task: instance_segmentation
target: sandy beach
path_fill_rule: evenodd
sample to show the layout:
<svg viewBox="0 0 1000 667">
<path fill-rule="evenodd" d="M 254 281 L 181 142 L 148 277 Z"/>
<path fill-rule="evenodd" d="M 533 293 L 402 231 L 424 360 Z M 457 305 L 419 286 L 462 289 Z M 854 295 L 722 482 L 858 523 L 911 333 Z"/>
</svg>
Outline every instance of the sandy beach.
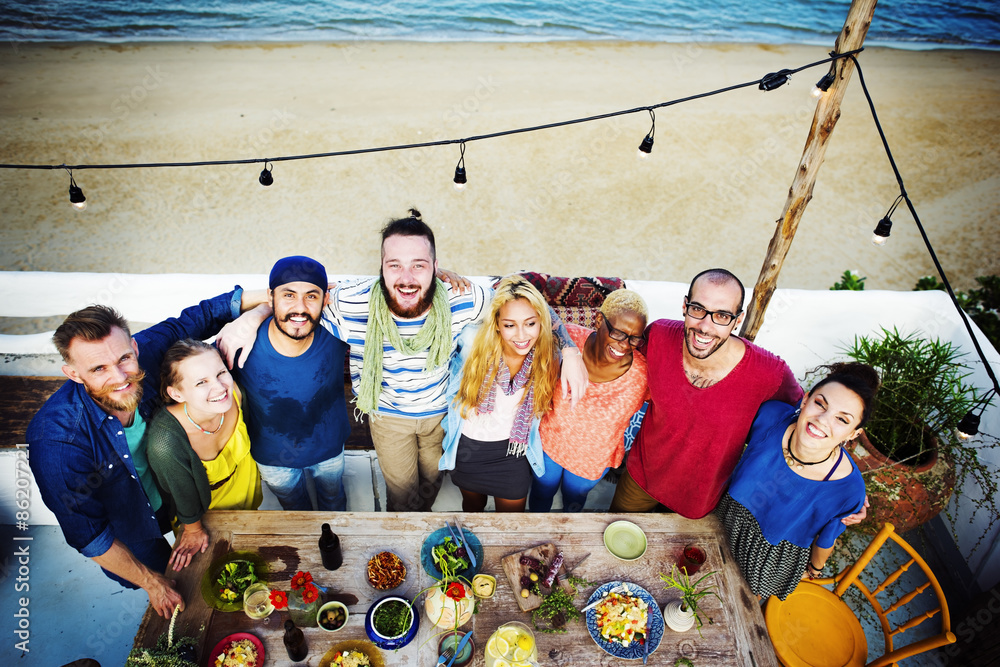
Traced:
<svg viewBox="0 0 1000 667">
<path fill-rule="evenodd" d="M 68 175 L 61 171 L 1 170 L 2 270 L 125 272 L 264 273 L 279 256 L 302 253 L 316 256 L 335 274 L 373 274 L 378 268 L 378 230 L 385 221 L 416 205 L 437 233 L 440 263 L 468 275 L 503 274 L 525 268 L 565 275 L 615 275 L 630 279 L 684 281 L 710 264 L 731 268 L 751 286 L 758 274 L 802 150 L 815 104 L 809 92 L 826 69 L 818 67 L 795 76 L 791 84 L 769 93 L 750 88 L 659 110 L 652 159 L 637 161 L 636 148 L 650 127 L 647 113 L 467 144 L 467 191 L 454 193 L 451 180 L 460 151 L 454 146 L 274 164 L 274 186 L 258 185 L 259 166 L 77 171 L 76 179 L 88 197 L 89 209 L 77 213 L 68 205 Z M 159 162 L 260 157 L 355 149 L 463 137 L 652 104 L 759 78 L 765 73 L 822 59 L 828 47 L 638 43 L 393 43 L 211 44 L 207 43 L 8 45 L 0 75 L 0 162 L 46 164 Z M 964 50 L 906 51 L 873 47 L 861 54 L 861 63 L 906 185 L 937 252 L 957 288 L 969 289 L 975 276 L 1000 272 L 1000 53 Z M 825 290 L 848 268 L 868 277 L 867 288 L 906 290 L 934 267 L 904 206 L 897 212 L 891 242 L 879 250 L 869 243 L 873 227 L 899 193 L 856 77 L 851 85 L 814 193 L 778 286 Z"/>
</svg>

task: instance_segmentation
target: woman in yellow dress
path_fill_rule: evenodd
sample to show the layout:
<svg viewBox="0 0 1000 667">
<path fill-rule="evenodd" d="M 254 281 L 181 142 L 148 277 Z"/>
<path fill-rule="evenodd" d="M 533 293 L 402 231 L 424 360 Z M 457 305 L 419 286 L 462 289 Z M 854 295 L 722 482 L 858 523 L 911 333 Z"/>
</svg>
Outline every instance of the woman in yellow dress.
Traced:
<svg viewBox="0 0 1000 667">
<path fill-rule="evenodd" d="M 147 430 L 147 457 L 160 486 L 173 499 L 176 526 L 181 526 L 167 567 L 179 570 L 186 566 L 194 555 L 207 549 L 210 540 L 201 523 L 202 514 L 211 509 L 256 509 L 262 502 L 261 480 L 256 463 L 250 455 L 250 443 L 239 402 L 239 392 L 224 362 L 216 349 L 200 341 L 187 339 L 176 342 L 166 353 L 161 369 L 161 394 L 166 406 L 157 412 Z"/>
</svg>

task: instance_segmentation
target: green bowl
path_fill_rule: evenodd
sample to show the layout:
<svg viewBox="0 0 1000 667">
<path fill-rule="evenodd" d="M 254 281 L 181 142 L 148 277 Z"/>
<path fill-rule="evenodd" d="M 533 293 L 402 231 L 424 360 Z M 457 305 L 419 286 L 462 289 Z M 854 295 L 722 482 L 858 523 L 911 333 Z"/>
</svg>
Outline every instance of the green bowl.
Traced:
<svg viewBox="0 0 1000 667">
<path fill-rule="evenodd" d="M 255 581 L 250 584 L 265 581 L 268 570 L 267 562 L 255 552 L 236 551 L 228 553 L 214 561 L 206 570 L 201 582 L 201 591 L 206 604 L 217 610 L 226 612 L 243 611 L 243 593 L 245 589 L 240 591 L 234 600 L 227 600 L 221 597 L 217 580 L 223 569 L 227 564 L 240 561 L 246 561 L 253 565 Z"/>
</svg>

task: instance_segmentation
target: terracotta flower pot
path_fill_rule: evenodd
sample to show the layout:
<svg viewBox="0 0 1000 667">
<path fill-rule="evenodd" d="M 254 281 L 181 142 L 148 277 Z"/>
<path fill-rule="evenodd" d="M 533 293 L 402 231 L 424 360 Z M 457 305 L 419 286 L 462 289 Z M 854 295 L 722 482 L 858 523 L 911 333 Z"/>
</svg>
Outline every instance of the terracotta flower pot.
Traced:
<svg viewBox="0 0 1000 667">
<path fill-rule="evenodd" d="M 877 450 L 863 431 L 850 452 L 864 477 L 867 491 L 871 505 L 865 523 L 876 529 L 889 521 L 894 524 L 898 533 L 903 533 L 930 520 L 947 506 L 955 485 L 955 473 L 952 461 L 936 452 L 931 459 L 922 465 L 912 466 L 892 460 Z"/>
</svg>

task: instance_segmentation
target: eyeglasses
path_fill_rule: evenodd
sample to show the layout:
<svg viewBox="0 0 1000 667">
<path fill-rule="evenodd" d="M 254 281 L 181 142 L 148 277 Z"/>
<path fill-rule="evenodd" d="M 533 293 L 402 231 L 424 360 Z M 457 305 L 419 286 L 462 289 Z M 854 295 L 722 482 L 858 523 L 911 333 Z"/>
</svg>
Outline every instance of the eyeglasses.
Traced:
<svg viewBox="0 0 1000 667">
<path fill-rule="evenodd" d="M 697 320 L 705 319 L 706 315 L 710 315 L 713 323 L 720 326 L 727 326 L 733 322 L 738 315 L 725 311 L 709 311 L 700 304 L 693 302 L 689 302 L 685 297 L 685 314 Z"/>
<path fill-rule="evenodd" d="M 631 347 L 636 348 L 640 346 L 645 340 L 644 336 L 631 336 L 625 332 L 617 329 L 611 326 L 607 317 L 602 314 L 602 318 L 606 327 L 607 327 L 609 336 L 614 340 L 621 342 L 628 340 Z"/>
</svg>

